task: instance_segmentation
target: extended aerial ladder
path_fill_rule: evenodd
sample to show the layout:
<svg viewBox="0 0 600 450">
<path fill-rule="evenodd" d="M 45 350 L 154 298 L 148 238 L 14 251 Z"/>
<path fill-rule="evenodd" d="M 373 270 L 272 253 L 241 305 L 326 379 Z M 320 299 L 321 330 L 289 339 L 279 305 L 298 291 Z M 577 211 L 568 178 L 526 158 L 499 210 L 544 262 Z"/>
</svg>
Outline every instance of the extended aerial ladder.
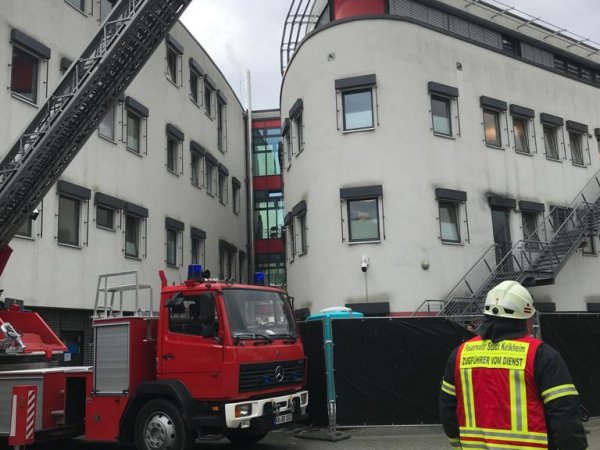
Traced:
<svg viewBox="0 0 600 450">
<path fill-rule="evenodd" d="M 58 179 L 86 142 L 112 105 L 117 101 L 192 0 L 120 0 L 102 24 L 98 32 L 76 62 L 72 64 L 55 89 L 13 145 L 0 163 L 0 274 L 12 250 L 8 245 L 20 226 L 29 216 Z"/>
</svg>

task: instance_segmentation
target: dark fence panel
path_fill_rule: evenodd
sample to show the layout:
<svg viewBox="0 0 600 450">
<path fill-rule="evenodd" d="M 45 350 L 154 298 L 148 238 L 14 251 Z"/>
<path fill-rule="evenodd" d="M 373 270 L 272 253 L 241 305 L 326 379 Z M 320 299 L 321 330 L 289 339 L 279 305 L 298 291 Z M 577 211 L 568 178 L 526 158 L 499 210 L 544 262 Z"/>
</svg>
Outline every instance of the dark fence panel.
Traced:
<svg viewBox="0 0 600 450">
<path fill-rule="evenodd" d="M 335 374 L 338 425 L 376 425 L 438 423 L 438 402 L 439 388 L 446 361 L 453 349 L 472 335 L 454 322 L 439 318 L 375 318 L 369 319 L 334 320 L 333 327 Z"/>
<path fill-rule="evenodd" d="M 326 372 L 324 351 L 323 330 L 323 325 L 321 321 L 300 322 L 300 331 L 303 342 L 305 354 L 307 359 L 307 387 L 309 391 L 309 400 L 308 413 L 313 424 L 319 426 L 324 427 L 328 425 L 326 384 Z"/>
<path fill-rule="evenodd" d="M 557 350 L 565 360 L 580 395 L 581 401 L 592 416 L 600 416 L 600 314 L 540 314 L 540 323 L 543 341 Z"/>
</svg>

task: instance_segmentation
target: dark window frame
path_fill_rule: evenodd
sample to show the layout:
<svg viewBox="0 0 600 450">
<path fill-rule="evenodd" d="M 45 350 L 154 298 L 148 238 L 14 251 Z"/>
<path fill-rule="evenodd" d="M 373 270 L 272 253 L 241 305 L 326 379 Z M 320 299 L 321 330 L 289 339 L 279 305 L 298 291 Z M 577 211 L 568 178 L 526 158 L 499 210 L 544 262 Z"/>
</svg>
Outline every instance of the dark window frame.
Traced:
<svg viewBox="0 0 600 450">
<path fill-rule="evenodd" d="M 440 241 L 444 244 L 463 244 L 461 221 L 461 202 L 442 198 L 438 198 L 438 211 L 439 233 Z M 449 239 L 444 237 L 442 214 L 443 206 L 448 210 L 453 212 L 455 221 L 450 223 L 454 226 L 457 237 L 456 239 Z M 452 219 L 451 214 L 449 214 L 449 218 Z"/>
<path fill-rule="evenodd" d="M 374 197 L 350 198 L 346 199 L 346 206 L 348 226 L 348 239 L 350 243 L 362 243 L 381 242 L 382 238 L 381 223 L 382 222 L 379 204 L 380 202 L 380 196 L 372 196 Z M 359 238 L 353 237 L 352 228 L 352 223 L 353 219 L 351 218 L 352 210 L 352 204 L 363 202 L 370 202 L 375 201 L 376 212 L 377 214 L 376 221 L 377 237 Z"/>
<path fill-rule="evenodd" d="M 37 105 L 40 95 L 40 79 L 43 78 L 41 67 L 41 62 L 44 61 L 41 57 L 25 47 L 13 42 L 12 44 L 11 69 L 10 86 L 11 96 L 30 104 Z M 31 86 L 32 90 L 31 96 L 23 93 L 15 89 L 15 83 L 18 81 L 23 79 L 23 75 L 16 76 L 15 71 L 19 66 L 15 63 L 15 52 L 21 55 L 21 58 L 29 59 L 33 69 Z M 45 78 L 43 82 L 47 82 L 47 74 Z"/>
<path fill-rule="evenodd" d="M 342 109 L 342 123 L 343 127 L 342 129 L 344 133 L 350 132 L 367 131 L 375 129 L 375 103 L 374 86 L 363 86 L 352 88 L 340 89 L 340 93 Z M 359 94 L 363 94 L 364 93 L 369 93 L 370 102 L 371 120 L 371 126 L 361 126 L 349 128 L 347 124 L 346 101 L 347 96 Z"/>
<path fill-rule="evenodd" d="M 499 149 L 503 149 L 502 134 L 501 120 L 502 116 L 502 111 L 492 108 L 484 107 L 482 108 L 483 116 L 484 139 L 486 146 Z M 486 116 L 493 116 L 494 120 L 494 126 L 496 133 L 496 142 L 491 142 L 491 138 L 489 140 Z"/>
</svg>

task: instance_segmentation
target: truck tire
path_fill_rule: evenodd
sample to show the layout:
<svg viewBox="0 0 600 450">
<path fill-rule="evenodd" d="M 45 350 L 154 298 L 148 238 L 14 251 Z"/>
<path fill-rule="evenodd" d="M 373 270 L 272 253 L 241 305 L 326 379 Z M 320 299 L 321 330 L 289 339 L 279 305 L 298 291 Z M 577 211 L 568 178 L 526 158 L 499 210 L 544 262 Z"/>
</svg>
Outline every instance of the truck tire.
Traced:
<svg viewBox="0 0 600 450">
<path fill-rule="evenodd" d="M 186 429 L 182 416 L 174 404 L 167 400 L 163 399 L 156 399 L 149 402 L 142 407 L 135 422 L 135 441 L 137 450 L 192 450 L 195 440 L 194 433 Z"/>
<path fill-rule="evenodd" d="M 229 430 L 225 433 L 225 437 L 234 444 L 240 445 L 244 444 L 248 445 L 252 445 L 257 443 L 264 438 L 268 434 L 265 432 L 257 432 L 251 429 L 232 429 L 234 430 Z"/>
</svg>

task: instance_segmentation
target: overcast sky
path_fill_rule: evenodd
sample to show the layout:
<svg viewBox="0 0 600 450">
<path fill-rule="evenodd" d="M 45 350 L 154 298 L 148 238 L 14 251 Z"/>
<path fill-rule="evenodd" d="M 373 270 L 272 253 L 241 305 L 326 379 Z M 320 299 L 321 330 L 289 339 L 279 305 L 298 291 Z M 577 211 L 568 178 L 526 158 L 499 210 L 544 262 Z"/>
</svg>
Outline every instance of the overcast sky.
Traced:
<svg viewBox="0 0 600 450">
<path fill-rule="evenodd" d="M 245 106 L 244 80 L 246 70 L 251 71 L 252 87 L 253 110 L 278 108 L 281 77 L 280 70 L 280 46 L 285 19 L 292 0 L 194 0 L 183 15 L 182 21 L 206 50 L 224 74 L 242 102 Z M 584 37 L 600 43 L 600 3 L 596 0 L 502 0 L 513 7 Z"/>
</svg>

